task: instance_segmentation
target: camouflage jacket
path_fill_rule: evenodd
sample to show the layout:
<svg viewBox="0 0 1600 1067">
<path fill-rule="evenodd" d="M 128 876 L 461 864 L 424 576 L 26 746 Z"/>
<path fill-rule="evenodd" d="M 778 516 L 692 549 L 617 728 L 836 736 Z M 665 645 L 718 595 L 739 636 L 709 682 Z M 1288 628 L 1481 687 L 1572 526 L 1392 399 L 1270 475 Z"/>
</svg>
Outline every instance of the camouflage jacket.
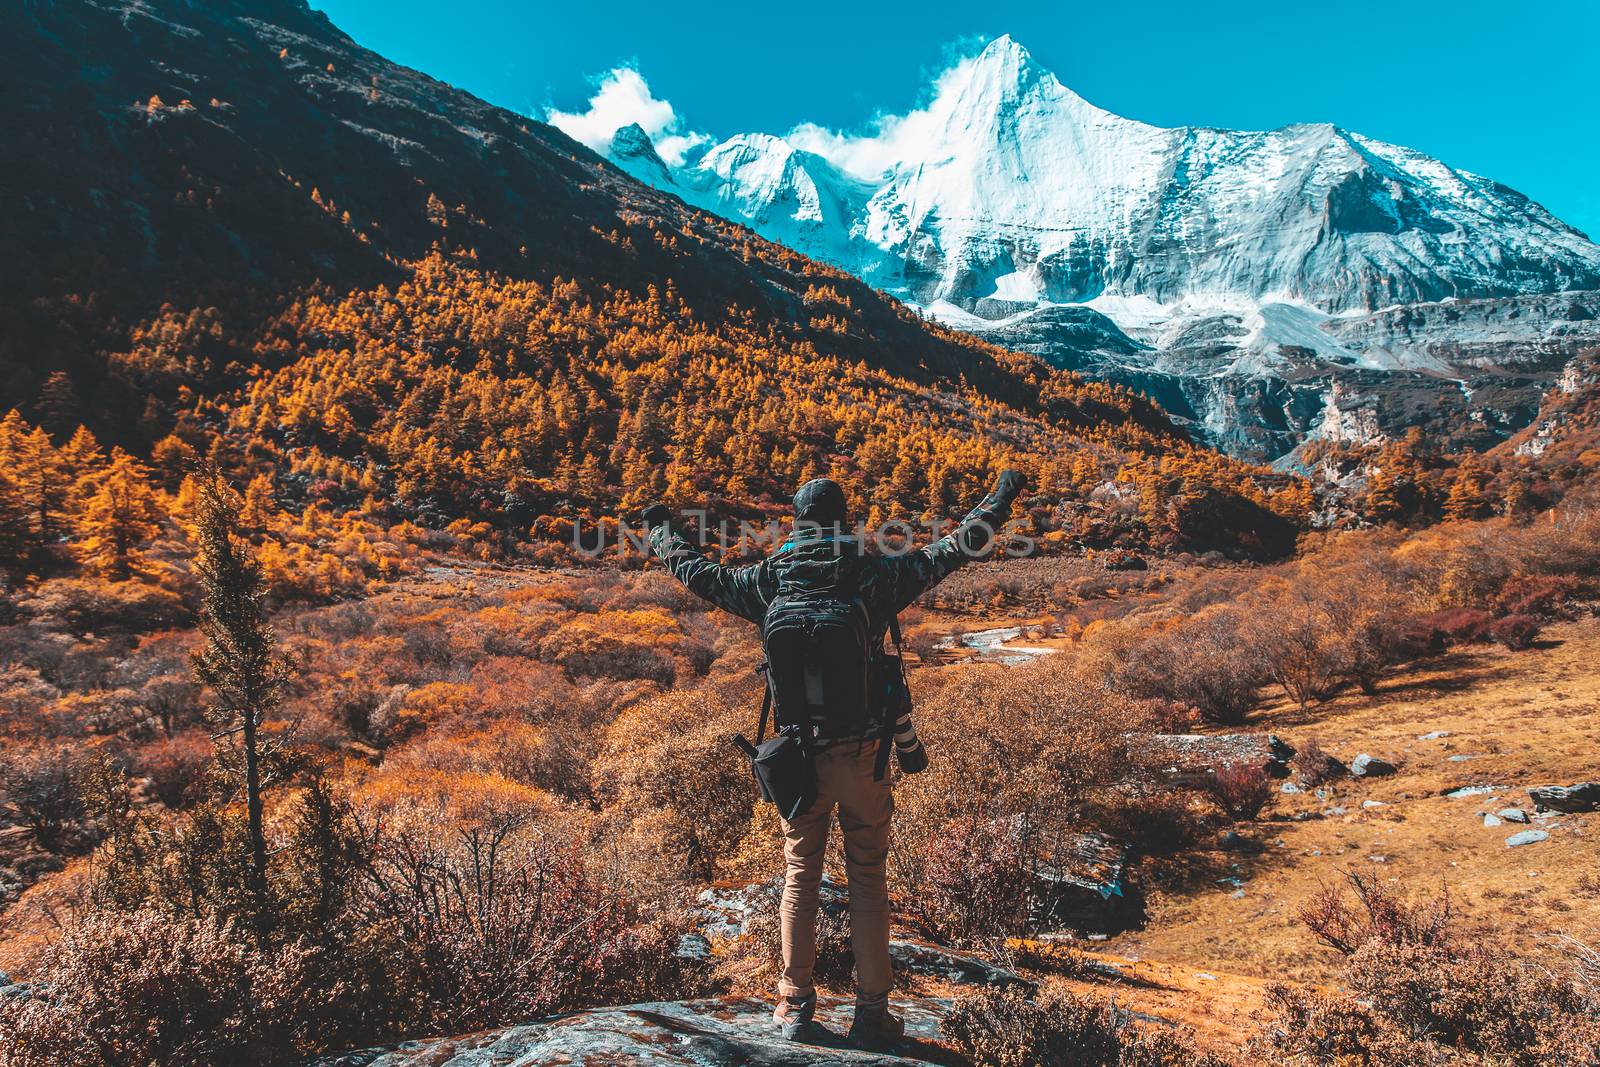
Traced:
<svg viewBox="0 0 1600 1067">
<path fill-rule="evenodd" d="M 765 560 L 749 565 L 725 566 L 708 561 L 700 550 L 664 523 L 649 533 L 651 549 L 674 577 L 695 594 L 729 612 L 760 625 L 786 571 L 790 567 L 839 554 L 857 554 L 863 556 L 858 588 L 870 621 L 873 648 L 879 648 L 890 620 L 903 608 L 969 560 L 985 556 L 989 549 L 974 554 L 966 547 L 972 527 L 983 526 L 997 535 L 1010 512 L 1011 499 L 992 492 L 948 535 L 923 548 L 900 555 L 867 555 L 858 538 L 831 534 L 794 535 Z"/>
</svg>

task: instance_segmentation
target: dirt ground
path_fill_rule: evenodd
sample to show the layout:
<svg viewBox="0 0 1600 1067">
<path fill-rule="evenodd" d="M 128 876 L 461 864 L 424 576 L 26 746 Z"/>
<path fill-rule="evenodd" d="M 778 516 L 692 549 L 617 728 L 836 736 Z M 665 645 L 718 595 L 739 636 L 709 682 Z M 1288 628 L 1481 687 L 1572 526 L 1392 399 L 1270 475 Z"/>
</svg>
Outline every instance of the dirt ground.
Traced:
<svg viewBox="0 0 1600 1067">
<path fill-rule="evenodd" d="M 1312 737 L 1345 763 L 1366 752 L 1398 766 L 1389 778 L 1332 782 L 1323 792 L 1278 793 L 1256 823 L 1240 829 L 1257 848 L 1194 851 L 1162 873 L 1168 885 L 1151 893 L 1147 926 L 1099 945 L 1104 960 L 1122 964 L 1126 981 L 1088 983 L 1128 1006 L 1196 1027 L 1202 1037 L 1222 1046 L 1249 1032 L 1270 980 L 1330 983 L 1340 961 L 1313 941 L 1295 915 L 1300 903 L 1351 870 L 1395 880 L 1418 896 L 1447 891 L 1463 923 L 1490 922 L 1523 953 L 1561 960 L 1560 934 L 1600 945 L 1600 814 L 1535 815 L 1527 787 L 1600 780 L 1600 618 L 1551 626 L 1534 649 L 1517 653 L 1490 646 L 1461 651 L 1384 679 L 1376 696 L 1349 694 L 1304 712 L 1288 702 L 1273 703 L 1255 715 L 1247 729 L 1271 731 L 1297 747 Z M 1520 807 L 1532 821 L 1486 826 L 1483 814 Z M 1511 848 L 1506 839 L 1529 828 L 1544 831 L 1548 839 Z M 1444 794 L 1474 786 L 1490 791 L 1454 797 Z"/>
</svg>

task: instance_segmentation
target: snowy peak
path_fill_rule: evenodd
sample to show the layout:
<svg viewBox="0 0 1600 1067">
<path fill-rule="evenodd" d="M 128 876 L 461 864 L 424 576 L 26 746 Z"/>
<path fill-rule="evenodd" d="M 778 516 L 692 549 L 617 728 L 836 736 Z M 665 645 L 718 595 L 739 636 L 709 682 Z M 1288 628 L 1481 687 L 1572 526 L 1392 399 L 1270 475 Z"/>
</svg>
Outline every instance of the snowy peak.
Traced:
<svg viewBox="0 0 1600 1067">
<path fill-rule="evenodd" d="M 617 130 L 613 136 L 609 155 L 612 161 L 636 179 L 658 188 L 671 188 L 676 184 L 666 164 L 659 155 L 646 131 L 636 122 Z"/>
<path fill-rule="evenodd" d="M 993 41 L 969 63 L 959 89 L 951 95 L 946 129 L 948 133 L 957 134 L 993 120 L 1006 124 L 1014 123 L 1025 111 L 1051 114 L 1091 125 L 1107 118 L 1125 122 L 1092 105 L 1062 84 L 1054 74 L 1037 63 L 1027 49 L 1007 35 Z"/>
<path fill-rule="evenodd" d="M 955 121 L 1000 117 L 1015 109 L 1028 95 L 1042 91 L 1048 94 L 1062 88 L 1053 75 L 1035 64 L 1030 53 L 1007 35 L 994 40 L 971 62 L 963 84 L 953 99 L 950 118 Z"/>
<path fill-rule="evenodd" d="M 802 127 L 787 136 L 740 134 L 660 174 L 625 142 L 612 156 L 634 174 L 853 272 L 915 304 L 993 317 L 1015 315 L 1023 306 L 1146 299 L 1164 307 L 1252 307 L 1282 301 L 1337 315 L 1415 301 L 1531 294 L 1600 287 L 1600 248 L 1520 194 L 1417 153 L 1326 125 L 1298 125 L 1261 133 L 1198 127 L 1162 128 L 1119 117 L 1078 97 L 1012 37 L 1001 36 L 939 77 L 929 103 L 862 136 Z"/>
</svg>

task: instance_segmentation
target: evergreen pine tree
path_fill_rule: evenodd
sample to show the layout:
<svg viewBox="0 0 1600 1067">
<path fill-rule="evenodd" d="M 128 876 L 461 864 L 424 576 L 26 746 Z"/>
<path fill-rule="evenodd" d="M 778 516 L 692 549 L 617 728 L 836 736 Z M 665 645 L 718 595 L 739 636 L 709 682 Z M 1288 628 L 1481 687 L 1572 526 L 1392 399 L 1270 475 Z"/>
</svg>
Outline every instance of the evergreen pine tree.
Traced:
<svg viewBox="0 0 1600 1067">
<path fill-rule="evenodd" d="M 265 744 L 261 734 L 264 722 L 280 703 L 288 669 L 276 650 L 276 636 L 268 621 L 265 603 L 266 588 L 259 566 L 236 527 L 240 501 L 216 470 L 209 470 L 200 476 L 196 528 L 197 546 L 194 567 L 203 595 L 199 626 L 206 643 L 193 659 L 196 678 L 213 691 L 210 719 L 217 730 L 218 756 L 224 773 L 244 794 L 248 832 L 247 892 L 253 903 L 258 931 L 264 932 L 268 924 L 267 850 L 263 822 L 263 792 L 270 783 L 270 769 L 280 744 Z"/>
</svg>

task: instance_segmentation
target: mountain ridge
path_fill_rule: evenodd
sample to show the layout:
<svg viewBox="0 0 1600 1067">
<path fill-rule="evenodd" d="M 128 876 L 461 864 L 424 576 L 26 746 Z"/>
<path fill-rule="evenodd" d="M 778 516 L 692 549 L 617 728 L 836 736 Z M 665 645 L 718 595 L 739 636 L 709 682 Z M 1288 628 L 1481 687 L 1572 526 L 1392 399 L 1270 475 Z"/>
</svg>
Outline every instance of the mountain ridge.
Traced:
<svg viewBox="0 0 1600 1067">
<path fill-rule="evenodd" d="M 1590 315 L 1600 284 L 1600 247 L 1515 189 L 1328 122 L 1292 124 L 1269 131 L 1154 126 L 1113 115 L 1073 93 L 1008 36 L 941 77 L 932 102 L 880 130 L 871 165 L 836 135 L 801 126 L 786 137 L 742 133 L 690 152 L 681 165 L 634 175 L 854 274 L 948 324 L 1004 345 L 1019 345 L 1061 366 L 1164 396 L 1169 414 L 1209 444 L 1267 460 L 1348 428 L 1336 411 L 1339 395 L 1381 396 L 1376 418 L 1362 422 L 1375 438 L 1398 436 L 1420 421 L 1443 436 L 1481 448 L 1515 431 L 1578 348 L 1600 342 Z M 1453 334 L 1434 326 L 1425 340 L 1406 339 L 1394 328 L 1398 309 L 1451 305 L 1471 305 Z M 1506 330 L 1521 303 L 1570 292 L 1582 315 L 1526 317 Z M 1462 410 L 1453 393 L 1509 398 L 1497 407 Z M 1057 330 L 1059 307 L 1081 307 L 1067 330 Z M 1498 319 L 1493 353 L 1477 319 Z M 1483 301 L 1503 301 L 1508 314 L 1482 310 Z M 1476 355 L 1457 365 L 1452 353 L 1469 349 Z M 1090 330 L 1089 311 L 1106 317 Z"/>
<path fill-rule="evenodd" d="M 950 77 L 918 120 L 917 137 L 896 139 L 900 154 L 878 175 L 836 173 L 866 190 L 838 189 L 853 213 L 828 240 L 843 265 L 886 290 L 930 308 L 945 300 L 968 311 L 979 298 L 1005 296 L 1003 279 L 1038 302 L 1085 302 L 1103 296 L 1148 296 L 1162 303 L 1232 296 L 1299 300 L 1326 312 L 1375 311 L 1394 302 L 1600 288 L 1600 247 L 1523 195 L 1497 182 L 1327 122 L 1291 124 L 1266 132 L 1199 126 L 1161 127 L 1126 119 L 1089 103 L 1036 63 L 1024 47 L 1003 35 Z M 788 191 L 740 177 L 740 169 L 765 177 L 777 162 L 805 149 L 804 138 L 740 134 L 693 153 L 672 174 L 679 192 L 710 210 L 735 204 L 760 225 Z M 731 145 L 751 154 L 737 168 L 719 165 Z M 1182 271 L 1160 260 L 1182 258 Z M 794 221 L 821 221 L 803 212 Z"/>
</svg>

